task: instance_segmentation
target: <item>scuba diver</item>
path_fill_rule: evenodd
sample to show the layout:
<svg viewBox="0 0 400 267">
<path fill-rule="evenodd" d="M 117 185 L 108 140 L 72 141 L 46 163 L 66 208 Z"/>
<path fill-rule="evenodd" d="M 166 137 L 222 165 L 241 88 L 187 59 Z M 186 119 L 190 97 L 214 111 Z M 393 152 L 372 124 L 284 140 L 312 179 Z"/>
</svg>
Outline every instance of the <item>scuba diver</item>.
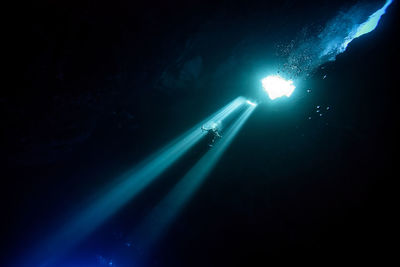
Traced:
<svg viewBox="0 0 400 267">
<path fill-rule="evenodd" d="M 219 133 L 217 128 L 215 127 L 211 127 L 207 129 L 203 126 L 201 128 L 202 130 L 207 132 L 206 138 L 207 137 L 209 141 L 209 147 L 213 147 L 213 145 L 215 142 L 217 138 L 222 138 L 222 137 Z"/>
</svg>

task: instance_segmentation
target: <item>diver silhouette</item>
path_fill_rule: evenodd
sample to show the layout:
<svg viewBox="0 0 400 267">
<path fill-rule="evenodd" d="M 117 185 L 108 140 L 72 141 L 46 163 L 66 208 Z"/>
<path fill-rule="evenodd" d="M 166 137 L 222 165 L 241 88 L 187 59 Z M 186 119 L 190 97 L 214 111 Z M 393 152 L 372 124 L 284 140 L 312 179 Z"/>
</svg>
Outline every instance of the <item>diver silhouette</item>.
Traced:
<svg viewBox="0 0 400 267">
<path fill-rule="evenodd" d="M 222 138 L 222 137 L 219 133 L 218 129 L 216 127 L 212 127 L 208 128 L 208 129 L 203 126 L 201 128 L 202 130 L 207 132 L 206 137 L 209 140 L 208 145 L 209 147 L 213 147 L 213 145 L 215 142 L 217 138 Z"/>
</svg>

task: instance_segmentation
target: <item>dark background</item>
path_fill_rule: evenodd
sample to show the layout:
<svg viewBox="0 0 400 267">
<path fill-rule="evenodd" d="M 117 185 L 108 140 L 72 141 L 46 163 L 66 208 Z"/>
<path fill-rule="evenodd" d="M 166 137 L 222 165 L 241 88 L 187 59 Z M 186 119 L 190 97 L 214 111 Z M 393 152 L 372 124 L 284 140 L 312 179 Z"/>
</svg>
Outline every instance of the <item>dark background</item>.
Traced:
<svg viewBox="0 0 400 267">
<path fill-rule="evenodd" d="M 14 70 L 17 77 L 13 86 L 2 88 L 0 98 L 2 129 L 2 209 L 4 257 L 7 264 L 25 263 L 24 256 L 41 240 L 74 214 L 79 207 L 123 172 L 237 96 L 257 98 L 261 89 L 259 82 L 274 65 L 278 45 L 289 42 L 306 25 L 321 25 L 356 1 L 164 1 L 148 1 L 141 3 L 130 1 L 41 1 L 18 7 L 17 18 L 12 24 L 13 56 L 18 66 Z M 353 41 L 347 51 L 296 87 L 295 100 L 284 99 L 259 105 L 213 171 L 145 263 L 135 246 L 127 246 L 126 237 L 140 218 L 166 194 L 205 149 L 197 147 L 172 170 L 109 221 L 66 257 L 59 266 L 101 266 L 113 261 L 115 266 L 241 266 L 264 265 L 277 257 L 281 260 L 305 258 L 329 261 L 351 257 L 355 261 L 386 258 L 395 251 L 390 242 L 394 237 L 394 180 L 397 176 L 394 159 L 397 143 L 394 129 L 398 121 L 396 92 L 398 88 L 398 4 L 395 0 L 375 31 Z M 322 118 L 315 115 L 317 104 L 324 110 Z"/>
</svg>

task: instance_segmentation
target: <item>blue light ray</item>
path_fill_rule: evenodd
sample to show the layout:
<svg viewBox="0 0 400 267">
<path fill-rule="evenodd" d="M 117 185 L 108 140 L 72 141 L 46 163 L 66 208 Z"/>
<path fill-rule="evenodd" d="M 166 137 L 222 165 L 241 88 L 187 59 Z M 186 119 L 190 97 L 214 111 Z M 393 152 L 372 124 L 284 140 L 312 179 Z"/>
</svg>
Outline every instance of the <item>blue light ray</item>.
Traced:
<svg viewBox="0 0 400 267">
<path fill-rule="evenodd" d="M 368 20 L 358 26 L 355 31 L 353 31 L 346 37 L 341 49 L 341 52 L 345 51 L 349 43 L 356 38 L 357 38 L 374 30 L 377 26 L 380 20 L 381 16 L 385 14 L 386 12 L 387 7 L 392 3 L 392 0 L 387 0 L 384 6 L 369 16 Z"/>
<path fill-rule="evenodd" d="M 335 17 L 328 21 L 321 31 L 316 31 L 315 27 L 306 27 L 304 33 L 304 38 L 299 39 L 298 43 L 294 43 L 284 47 L 283 53 L 289 52 L 287 60 L 283 64 L 281 68 L 283 73 L 292 79 L 297 78 L 305 78 L 314 72 L 320 66 L 330 61 L 334 61 L 338 55 L 346 51 L 347 47 L 353 40 L 371 32 L 378 27 L 381 17 L 385 14 L 387 9 L 393 2 L 393 0 L 386 0 L 385 4 L 380 8 L 376 8 L 372 11 L 372 4 L 358 3 L 354 5 L 346 11 L 339 12 Z"/>
<path fill-rule="evenodd" d="M 234 138 L 252 113 L 256 107 L 256 105 L 250 105 L 224 135 L 222 139 L 198 161 L 178 183 L 174 187 L 167 195 L 152 211 L 139 226 L 133 235 L 133 241 L 139 248 L 145 252 L 165 233 L 168 227 L 188 202 L 193 195 L 203 182 L 207 176 L 215 166 Z"/>
<path fill-rule="evenodd" d="M 62 229 L 40 246 L 40 250 L 36 252 L 33 258 L 39 261 L 47 260 L 43 263 L 39 266 L 47 266 L 81 241 L 100 226 L 105 221 L 148 186 L 161 174 L 182 156 L 186 152 L 198 142 L 205 134 L 200 128 L 205 124 L 209 124 L 222 121 L 243 104 L 247 101 L 243 97 L 239 97 L 234 100 L 218 111 L 204 120 L 138 165 L 137 167 L 120 177 L 118 183 L 108 190 L 84 209 L 75 217 L 61 228 Z"/>
</svg>

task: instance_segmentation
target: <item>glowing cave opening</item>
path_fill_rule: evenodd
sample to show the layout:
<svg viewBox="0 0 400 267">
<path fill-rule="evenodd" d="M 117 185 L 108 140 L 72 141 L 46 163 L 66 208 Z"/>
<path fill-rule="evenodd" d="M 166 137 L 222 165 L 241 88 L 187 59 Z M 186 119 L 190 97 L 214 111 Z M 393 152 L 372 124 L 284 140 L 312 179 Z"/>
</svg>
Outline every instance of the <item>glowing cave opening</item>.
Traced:
<svg viewBox="0 0 400 267">
<path fill-rule="evenodd" d="M 281 77 L 277 75 L 271 75 L 261 80 L 264 89 L 267 93 L 270 99 L 273 100 L 275 99 L 283 96 L 290 97 L 296 87 L 293 85 L 293 81 L 289 80 L 286 80 Z"/>
</svg>

